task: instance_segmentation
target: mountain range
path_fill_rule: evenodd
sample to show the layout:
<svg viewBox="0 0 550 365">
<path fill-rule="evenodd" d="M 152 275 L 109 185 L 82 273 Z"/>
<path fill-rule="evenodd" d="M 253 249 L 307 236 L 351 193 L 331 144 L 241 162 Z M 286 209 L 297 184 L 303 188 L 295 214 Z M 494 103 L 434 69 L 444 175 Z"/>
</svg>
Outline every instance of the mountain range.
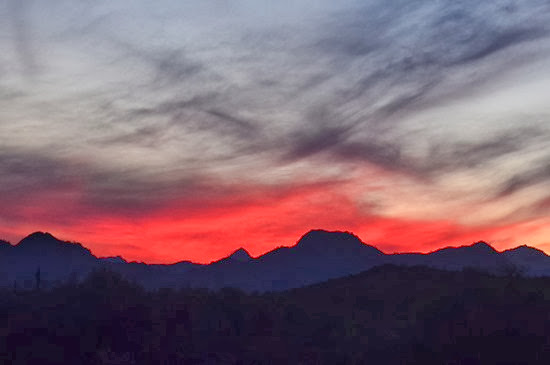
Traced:
<svg viewBox="0 0 550 365">
<path fill-rule="evenodd" d="M 96 269 L 107 269 L 118 272 L 124 277 L 149 289 L 191 287 L 218 289 L 225 287 L 234 287 L 250 292 L 280 291 L 304 286 L 358 273 L 379 265 L 390 264 L 409 266 L 421 265 L 446 270 L 459 270 L 471 268 L 497 274 L 522 274 L 530 276 L 550 276 L 550 257 L 540 250 L 523 245 L 500 253 L 484 241 L 467 246 L 442 248 L 427 254 L 413 253 L 386 254 L 375 247 L 364 243 L 354 234 L 347 232 L 331 232 L 320 230 L 312 230 L 301 237 L 293 247 L 280 247 L 254 259 L 243 247 L 227 257 L 209 264 L 200 264 L 184 261 L 168 265 L 128 262 L 119 256 L 115 257 L 100 258 L 93 255 L 90 250 L 78 243 L 62 241 L 48 233 L 36 232 L 26 237 L 15 245 L 0 240 L 0 286 L 10 286 L 33 289 L 39 276 L 41 287 L 58 285 L 68 281 L 79 281 Z"/>
</svg>

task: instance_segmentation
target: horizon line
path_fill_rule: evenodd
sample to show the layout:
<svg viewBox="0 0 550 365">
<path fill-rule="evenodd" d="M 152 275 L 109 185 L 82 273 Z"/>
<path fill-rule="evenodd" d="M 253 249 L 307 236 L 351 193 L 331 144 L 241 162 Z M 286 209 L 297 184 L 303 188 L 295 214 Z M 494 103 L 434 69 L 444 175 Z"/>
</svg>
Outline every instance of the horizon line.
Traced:
<svg viewBox="0 0 550 365">
<path fill-rule="evenodd" d="M 375 248 L 383 254 L 388 255 L 416 254 L 421 255 L 429 255 L 433 253 L 447 249 L 456 249 L 470 247 L 480 244 L 484 244 L 488 246 L 498 254 L 524 247 L 539 251 L 549 256 L 545 251 L 534 246 L 523 244 L 510 248 L 501 251 L 497 249 L 487 241 L 483 240 L 478 240 L 469 244 L 453 245 L 449 245 L 425 252 L 418 251 L 390 252 L 386 252 L 378 248 L 376 245 L 367 243 L 356 234 L 351 231 L 345 230 L 329 230 L 318 228 L 316 229 L 311 229 L 302 235 L 293 245 L 289 246 L 281 245 L 264 252 L 257 256 L 250 255 L 249 250 L 243 246 L 233 249 L 230 254 L 208 262 L 197 262 L 184 259 L 166 263 L 150 263 L 143 261 L 137 261 L 135 260 L 129 261 L 120 254 L 108 256 L 96 256 L 92 250 L 81 242 L 73 240 L 65 240 L 48 231 L 35 231 L 23 237 L 15 244 L 7 240 L 0 238 L 0 241 L 6 242 L 12 247 L 18 246 L 21 242 L 27 238 L 37 234 L 48 235 L 59 241 L 72 244 L 77 244 L 90 251 L 91 254 L 98 259 L 121 258 L 127 263 L 134 263 L 150 265 L 166 265 L 168 266 L 186 262 L 198 265 L 209 265 L 221 261 L 230 257 L 236 252 L 242 249 L 246 251 L 252 259 L 256 260 L 272 252 L 282 248 L 292 248 L 297 246 L 303 238 L 312 232 L 338 233 L 347 234 L 356 237 L 363 245 Z"/>
</svg>

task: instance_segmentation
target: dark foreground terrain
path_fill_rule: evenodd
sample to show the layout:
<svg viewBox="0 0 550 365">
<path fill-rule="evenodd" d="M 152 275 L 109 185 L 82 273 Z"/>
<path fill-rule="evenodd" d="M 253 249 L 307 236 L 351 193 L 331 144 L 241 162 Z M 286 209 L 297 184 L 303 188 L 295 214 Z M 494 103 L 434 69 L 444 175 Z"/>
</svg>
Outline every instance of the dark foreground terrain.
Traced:
<svg viewBox="0 0 550 365">
<path fill-rule="evenodd" d="M 194 289 L 146 291 L 109 271 L 95 271 L 86 280 L 46 290 L 37 289 L 24 291 L 2 289 L 0 296 L 0 364 L 363 364 L 550 364 L 550 278 L 523 278 L 512 270 L 505 276 L 495 276 L 474 270 L 444 271 L 431 268 L 384 265 L 359 274 L 307 287 L 279 293 L 250 294 L 234 289 L 211 291 Z"/>
</svg>

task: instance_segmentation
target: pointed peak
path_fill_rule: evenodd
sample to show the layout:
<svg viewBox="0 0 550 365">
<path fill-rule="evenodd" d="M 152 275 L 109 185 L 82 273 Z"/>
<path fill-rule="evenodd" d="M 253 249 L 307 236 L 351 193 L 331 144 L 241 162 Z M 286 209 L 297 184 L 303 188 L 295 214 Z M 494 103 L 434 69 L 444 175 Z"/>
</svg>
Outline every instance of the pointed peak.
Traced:
<svg viewBox="0 0 550 365">
<path fill-rule="evenodd" d="M 123 257 L 119 256 L 112 256 L 110 257 L 102 257 L 99 259 L 106 262 L 115 263 L 127 263 L 127 262 Z"/>
<path fill-rule="evenodd" d="M 477 250 L 489 251 L 493 251 L 496 252 L 496 251 L 491 245 L 484 241 L 479 241 L 467 247 L 473 248 Z"/>
<path fill-rule="evenodd" d="M 253 259 L 250 255 L 247 250 L 241 247 L 230 255 L 228 258 L 234 261 L 245 262 L 249 261 Z"/>
<path fill-rule="evenodd" d="M 490 245 L 484 241 L 479 241 L 470 245 L 454 246 L 449 246 L 430 252 L 430 254 L 446 254 L 452 252 L 472 252 L 481 254 L 482 253 L 490 253 L 488 254 L 499 253 Z"/>
</svg>

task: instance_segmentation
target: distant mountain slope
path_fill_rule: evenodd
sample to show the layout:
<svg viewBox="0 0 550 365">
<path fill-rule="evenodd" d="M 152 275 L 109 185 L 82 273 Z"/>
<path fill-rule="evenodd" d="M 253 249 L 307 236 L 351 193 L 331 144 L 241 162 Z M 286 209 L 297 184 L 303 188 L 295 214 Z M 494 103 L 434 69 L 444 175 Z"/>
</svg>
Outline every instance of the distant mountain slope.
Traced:
<svg viewBox="0 0 550 365">
<path fill-rule="evenodd" d="M 116 256 L 112 257 L 100 257 L 99 259 L 105 262 L 107 262 L 115 264 L 119 263 L 120 264 L 124 264 L 128 263 L 123 257 L 119 256 Z"/>
<path fill-rule="evenodd" d="M 229 256 L 220 260 L 216 261 L 219 262 L 249 262 L 253 260 L 254 260 L 250 255 L 247 250 L 243 248 L 240 248 L 234 252 Z"/>
<path fill-rule="evenodd" d="M 49 233 L 40 232 L 36 232 L 21 240 L 15 247 L 15 249 L 11 252 L 21 257 L 28 256 L 36 256 L 37 258 L 52 257 L 63 257 L 75 259 L 96 257 L 92 255 L 90 250 L 84 247 L 79 243 L 62 241 L 56 238 Z"/>
<path fill-rule="evenodd" d="M 196 270 L 190 271 L 185 281 L 186 285 L 196 287 L 220 288 L 226 286 L 238 287 L 247 290 L 265 291 L 270 290 L 282 290 L 293 287 L 298 287 L 333 278 L 360 272 L 374 265 L 379 257 L 383 256 L 382 252 L 361 242 L 359 238 L 349 233 L 337 232 L 329 232 L 317 230 L 308 233 L 301 238 L 295 246 L 278 248 L 254 260 L 239 261 L 230 259 L 235 255 Z"/>
<path fill-rule="evenodd" d="M 448 247 L 437 250 L 427 254 L 399 254 L 387 255 L 387 263 L 402 265 L 421 265 L 448 270 L 460 270 L 467 267 L 473 267 L 497 273 L 503 267 L 510 264 L 510 260 L 501 254 L 488 244 L 484 242 L 478 242 L 469 246 L 453 247 Z"/>
<path fill-rule="evenodd" d="M 385 254 L 376 248 L 365 243 L 350 232 L 331 232 L 320 230 L 313 230 L 302 236 L 294 246 L 277 248 L 257 258 L 252 258 L 244 248 L 239 249 L 227 257 L 207 265 L 196 264 L 184 261 L 169 265 L 151 265 L 133 262 L 128 263 L 121 257 L 98 258 L 79 243 L 60 241 L 49 233 L 35 232 L 13 246 L 6 242 L 0 242 L 0 284 L 10 286 L 14 283 L 29 288 L 35 284 L 37 273 L 39 269 L 43 287 L 68 280 L 78 280 L 94 269 L 105 268 L 119 272 L 125 277 L 150 289 L 165 287 L 202 287 L 214 289 L 234 287 L 249 291 L 277 291 L 304 286 L 358 273 L 376 266 L 387 264 L 406 266 L 422 265 L 447 270 L 459 270 L 470 267 L 498 274 L 522 273 L 528 275 L 550 275 L 550 258 L 540 250 L 525 246 L 502 252 L 497 251 L 484 241 L 467 246 L 443 248 L 427 254 L 411 253 Z"/>
<path fill-rule="evenodd" d="M 81 278 L 97 266 L 97 258 L 91 254 L 90 250 L 77 243 L 67 242 L 59 240 L 48 233 L 36 232 L 21 240 L 17 245 L 13 246 L 8 250 L 4 250 L 0 255 L 0 263 L 4 274 L 3 281 L 9 285 L 15 282 L 20 286 L 27 287 L 35 285 L 37 272 L 40 271 L 40 282 L 44 286 L 71 279 Z"/>
<path fill-rule="evenodd" d="M 8 241 L 2 240 L 0 238 L 0 252 L 7 250 L 11 248 L 12 248 L 12 246 Z"/>
<path fill-rule="evenodd" d="M 550 261 L 550 257 L 542 251 L 538 249 L 524 245 L 504 251 L 500 254 L 512 263 L 523 273 L 535 276 L 541 276 L 550 275 L 550 270 L 549 265 Z"/>
</svg>

